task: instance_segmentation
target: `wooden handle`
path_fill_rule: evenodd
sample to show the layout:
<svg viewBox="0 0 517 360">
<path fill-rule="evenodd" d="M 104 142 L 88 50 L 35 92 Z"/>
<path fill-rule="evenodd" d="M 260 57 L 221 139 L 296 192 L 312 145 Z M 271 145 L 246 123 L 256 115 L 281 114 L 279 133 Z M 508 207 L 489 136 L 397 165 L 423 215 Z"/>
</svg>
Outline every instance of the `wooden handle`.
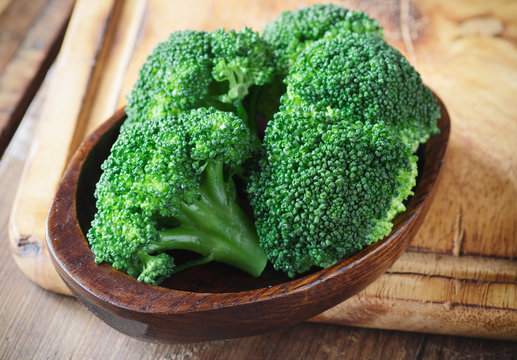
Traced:
<svg viewBox="0 0 517 360">
<path fill-rule="evenodd" d="M 71 294 L 57 274 L 49 258 L 45 240 L 45 226 L 46 216 L 60 179 L 71 156 L 85 135 L 111 114 L 117 106 L 119 93 L 144 11 L 145 2 L 136 0 L 123 2 L 119 0 L 99 1 L 80 0 L 76 2 L 62 48 L 54 66 L 51 81 L 34 142 L 20 184 L 11 215 L 9 230 L 9 238 L 13 256 L 20 269 L 33 281 L 45 289 L 64 294 Z"/>
</svg>

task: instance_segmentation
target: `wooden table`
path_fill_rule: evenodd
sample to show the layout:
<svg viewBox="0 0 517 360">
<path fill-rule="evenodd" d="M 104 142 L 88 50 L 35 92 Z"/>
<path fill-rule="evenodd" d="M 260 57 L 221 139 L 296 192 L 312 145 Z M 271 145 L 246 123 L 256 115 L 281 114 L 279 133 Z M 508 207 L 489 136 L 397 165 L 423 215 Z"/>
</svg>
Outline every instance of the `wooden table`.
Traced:
<svg viewBox="0 0 517 360">
<path fill-rule="evenodd" d="M 427 225 L 422 228 L 409 251 L 384 276 L 352 300 L 296 327 L 250 338 L 171 346 L 146 343 L 124 336 L 97 319 L 73 298 L 59 293 L 64 291 L 48 266 L 35 234 L 13 237 L 15 230 L 44 221 L 45 199 L 53 195 L 46 187 L 62 161 L 46 162 L 37 169 L 23 167 L 44 156 L 33 143 L 46 138 L 41 134 L 47 130 L 58 146 L 71 125 L 75 132 L 61 155 L 54 149 L 46 155 L 65 159 L 81 137 L 115 108 L 121 105 L 141 62 L 153 44 L 147 39 L 164 37 L 164 29 L 237 27 L 247 24 L 259 29 L 282 9 L 293 9 L 315 1 L 161 1 L 151 0 L 77 1 L 71 23 L 67 24 L 74 0 L 0 0 L 0 153 L 8 146 L 0 162 L 0 280 L 0 359 L 52 358 L 181 359 L 330 359 L 335 358 L 410 359 L 517 358 L 517 343 L 490 339 L 517 339 L 513 318 L 516 301 L 517 214 L 516 147 L 517 121 L 517 7 L 515 2 L 427 1 L 341 1 L 342 6 L 363 9 L 382 21 L 388 41 L 403 52 L 448 106 L 452 121 L 451 146 L 443 184 L 438 193 Z M 51 115 L 68 111 L 72 124 L 42 128 Z M 74 80 L 57 93 L 56 83 Z M 18 189 L 26 189 L 29 182 L 32 193 L 15 194 Z M 64 47 L 58 48 L 68 27 Z"/>
</svg>

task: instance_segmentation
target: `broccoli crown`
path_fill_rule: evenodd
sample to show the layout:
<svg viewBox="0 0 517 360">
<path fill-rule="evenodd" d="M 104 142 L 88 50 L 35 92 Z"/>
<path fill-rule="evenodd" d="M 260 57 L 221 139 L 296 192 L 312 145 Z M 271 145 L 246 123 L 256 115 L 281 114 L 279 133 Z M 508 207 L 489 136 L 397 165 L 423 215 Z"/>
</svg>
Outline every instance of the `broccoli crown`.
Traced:
<svg viewBox="0 0 517 360">
<path fill-rule="evenodd" d="M 267 24 L 263 31 L 263 38 L 273 45 L 279 68 L 281 74 L 286 75 L 300 53 L 314 42 L 323 38 L 328 39 L 348 33 L 372 33 L 382 36 L 382 30 L 377 21 L 361 11 L 355 11 L 331 4 L 317 4 L 312 6 L 284 12 L 275 20 Z"/>
<path fill-rule="evenodd" d="M 226 262 L 250 272 L 258 272 L 263 264 L 255 230 L 238 206 L 232 176 L 238 168 L 251 154 L 251 134 L 245 122 L 234 114 L 220 111 L 213 108 L 199 108 L 173 116 L 168 116 L 138 123 L 123 130 L 114 144 L 110 155 L 102 166 L 103 173 L 96 187 L 97 210 L 87 237 L 98 262 L 107 262 L 139 280 L 157 284 L 176 270 L 173 259 L 164 251 L 178 249 L 195 251 L 210 260 Z"/>
<path fill-rule="evenodd" d="M 298 107 L 278 112 L 267 127 L 264 139 L 264 155 L 250 176 L 247 191 L 256 216 L 256 225 L 261 245 L 276 269 L 286 272 L 290 276 L 305 272 L 313 266 L 326 267 L 352 254 L 389 233 L 391 229 L 391 219 L 404 208 L 402 201 L 410 194 L 416 178 L 416 158 L 412 156 L 409 147 L 403 144 L 395 133 L 381 123 L 351 122 L 337 113 L 314 111 L 309 108 Z"/>
<path fill-rule="evenodd" d="M 185 30 L 172 33 L 167 40 L 158 44 L 141 68 L 136 82 L 128 97 L 126 112 L 128 116 L 125 127 L 137 122 L 155 117 L 162 117 L 169 114 L 176 115 L 184 111 L 199 107 L 214 107 L 221 110 L 234 112 L 243 115 L 240 103 L 248 93 L 248 87 L 255 85 L 263 85 L 270 81 L 275 67 L 272 49 L 257 33 L 248 28 L 244 28 L 239 32 L 220 29 L 210 33 L 202 31 Z"/>
<path fill-rule="evenodd" d="M 309 106 L 322 111 L 328 108 L 341 112 L 341 116 L 353 122 L 357 121 L 384 122 L 399 132 L 407 143 L 412 145 L 414 150 L 432 134 L 438 131 L 436 120 L 439 116 L 439 108 L 432 93 L 423 83 L 419 74 L 398 51 L 387 44 L 382 38 L 368 34 L 360 35 L 351 33 L 339 38 L 317 41 L 300 55 L 286 78 L 287 90 L 280 102 L 286 106 Z"/>
<path fill-rule="evenodd" d="M 172 33 L 167 40 L 158 44 L 141 67 L 136 83 L 128 96 L 128 103 L 126 107 L 129 122 L 134 122 L 155 117 L 162 117 L 168 114 L 177 114 L 186 110 L 201 106 L 208 93 L 208 88 L 211 83 L 212 58 L 210 52 L 210 37 L 203 31 L 184 30 Z"/>
</svg>

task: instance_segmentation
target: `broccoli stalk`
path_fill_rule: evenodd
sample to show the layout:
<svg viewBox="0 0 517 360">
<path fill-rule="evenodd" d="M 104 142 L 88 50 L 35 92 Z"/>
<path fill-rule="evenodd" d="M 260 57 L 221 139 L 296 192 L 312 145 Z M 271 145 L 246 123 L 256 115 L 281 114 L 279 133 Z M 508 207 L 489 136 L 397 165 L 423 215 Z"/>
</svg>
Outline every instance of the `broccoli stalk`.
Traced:
<svg viewBox="0 0 517 360">
<path fill-rule="evenodd" d="M 246 74 L 245 68 L 241 65 L 233 63 L 229 64 L 223 59 L 218 62 L 214 68 L 214 78 L 218 81 L 228 81 L 228 92 L 219 97 L 220 101 L 228 103 L 234 101 L 235 99 L 242 100 L 248 93 L 248 89 L 253 83 L 253 78 Z"/>
<path fill-rule="evenodd" d="M 192 204 L 183 204 L 178 215 L 174 216 L 180 225 L 172 228 L 160 230 L 160 241 L 151 241 L 141 248 L 148 254 L 172 250 L 188 250 L 203 255 L 199 258 L 175 268 L 176 273 L 189 267 L 215 261 L 223 262 L 240 269 L 255 277 L 260 275 L 265 265 L 265 259 L 263 251 L 257 247 L 258 237 L 252 223 L 237 203 L 237 196 L 233 179 L 224 180 L 223 162 L 210 160 L 202 174 L 199 189 L 200 197 L 194 200 Z"/>
</svg>

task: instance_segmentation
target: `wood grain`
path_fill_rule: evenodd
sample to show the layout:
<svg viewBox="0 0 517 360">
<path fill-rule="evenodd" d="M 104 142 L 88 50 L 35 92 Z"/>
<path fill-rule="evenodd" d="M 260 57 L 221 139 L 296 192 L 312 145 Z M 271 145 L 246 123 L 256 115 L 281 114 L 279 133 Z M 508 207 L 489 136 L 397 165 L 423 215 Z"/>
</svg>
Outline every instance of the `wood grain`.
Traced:
<svg viewBox="0 0 517 360">
<path fill-rule="evenodd" d="M 441 187 L 433 211 L 435 221 L 424 226 L 411 246 L 416 250 L 451 253 L 457 246 L 461 255 L 490 256 L 512 260 L 517 258 L 517 180 L 517 143 L 512 135 L 517 133 L 517 104 L 515 100 L 517 93 L 517 57 L 515 28 L 517 16 L 516 2 L 501 2 L 496 8 L 482 2 L 473 2 L 466 10 L 460 3 L 435 6 L 433 2 L 421 1 L 416 8 L 417 13 L 426 14 L 426 26 L 420 28 L 420 34 L 414 41 L 420 72 L 429 86 L 443 96 L 453 118 L 450 155 L 446 164 L 445 179 L 446 186 Z"/>
<path fill-rule="evenodd" d="M 389 272 L 354 299 L 315 319 L 320 321 L 405 329 L 406 323 L 415 331 L 476 334 L 480 336 L 506 337 L 510 328 L 489 329 L 488 324 L 495 319 L 507 324 L 515 321 L 515 282 L 512 283 L 517 247 L 517 232 L 515 222 L 517 207 L 516 142 L 512 139 L 517 130 L 515 121 L 517 88 L 517 7 L 515 2 L 501 0 L 494 3 L 479 1 L 402 1 L 338 1 L 343 6 L 363 9 L 379 19 L 385 29 L 386 39 L 405 54 L 421 73 L 425 82 L 442 97 L 451 115 L 452 127 L 449 153 L 445 163 L 443 178 L 427 220 L 410 246 L 411 254 L 421 256 L 417 262 L 403 256 L 399 271 Z M 141 7 L 134 17 L 123 17 L 131 10 L 122 6 L 114 31 L 123 35 L 128 25 L 132 34 L 121 48 L 131 49 L 131 58 L 121 57 L 123 80 L 117 75 L 101 73 L 99 83 L 94 87 L 114 96 L 91 97 L 91 104 L 101 109 L 113 108 L 125 104 L 125 95 L 131 89 L 139 68 L 154 45 L 174 30 L 186 28 L 211 30 L 222 26 L 238 28 L 246 24 L 258 29 L 278 15 L 279 11 L 307 5 L 313 1 L 209 2 L 195 0 L 184 3 L 148 0 L 137 3 Z M 13 215 L 12 219 L 23 238 L 41 240 L 44 219 L 55 184 L 50 181 L 44 188 L 39 178 L 20 186 L 20 195 L 32 199 L 31 184 L 37 183 L 37 195 L 46 194 L 47 199 L 23 215 L 32 214 L 31 226 L 24 226 L 20 215 Z M 103 65 L 116 64 L 118 51 L 106 53 Z M 363 306 L 371 316 L 364 315 L 351 320 L 346 317 Z M 103 76 L 113 76 L 121 81 L 110 90 L 110 81 L 103 82 Z M 93 110 L 84 122 L 99 121 Z M 17 252 L 24 248 L 24 241 L 15 243 Z M 47 289 L 46 279 L 33 278 Z M 419 321 L 428 322 L 427 328 L 415 326 Z M 80 133 L 87 133 L 94 127 L 86 125 Z M 78 86 L 78 93 L 88 93 L 88 89 Z M 420 308 L 426 312 L 412 311 Z"/>
<path fill-rule="evenodd" d="M 33 22 L 41 12 L 45 3 L 45 0 L 36 0 L 32 1 L 23 0 L 19 1 L 12 1 L 8 3 L 0 14 L 0 34 L 2 34 L 2 40 L 0 43 L 0 51 L 3 55 L 0 64 L 0 71 L 2 73 L 7 63 L 9 63 L 13 56 L 20 45 L 20 41 L 25 35 Z M 8 22 L 6 18 L 11 18 L 15 17 L 19 20 L 15 22 Z"/>
<path fill-rule="evenodd" d="M 57 54 L 73 4 L 72 0 L 26 1 L 22 0 L 0 3 L 0 62 L 0 156 L 4 151 L 28 106 L 52 62 Z M 10 21 L 10 19 L 17 19 L 17 21 Z"/>
<path fill-rule="evenodd" d="M 115 1 L 94 2 L 84 1 L 77 1 L 65 38 L 61 51 L 56 63 L 49 91 L 53 96 L 47 100 L 38 130 L 38 138 L 31 151 L 31 156 L 20 186 L 9 229 L 12 249 L 15 260 L 28 277 L 46 289 L 69 294 L 69 290 L 64 285 L 48 261 L 48 253 L 44 243 L 46 215 L 55 190 L 73 150 L 78 137 L 82 136 L 90 109 L 92 93 L 96 90 L 99 73 L 95 74 L 95 65 L 97 60 L 103 61 L 102 48 L 111 17 L 118 14 L 118 8 Z"/>
</svg>

